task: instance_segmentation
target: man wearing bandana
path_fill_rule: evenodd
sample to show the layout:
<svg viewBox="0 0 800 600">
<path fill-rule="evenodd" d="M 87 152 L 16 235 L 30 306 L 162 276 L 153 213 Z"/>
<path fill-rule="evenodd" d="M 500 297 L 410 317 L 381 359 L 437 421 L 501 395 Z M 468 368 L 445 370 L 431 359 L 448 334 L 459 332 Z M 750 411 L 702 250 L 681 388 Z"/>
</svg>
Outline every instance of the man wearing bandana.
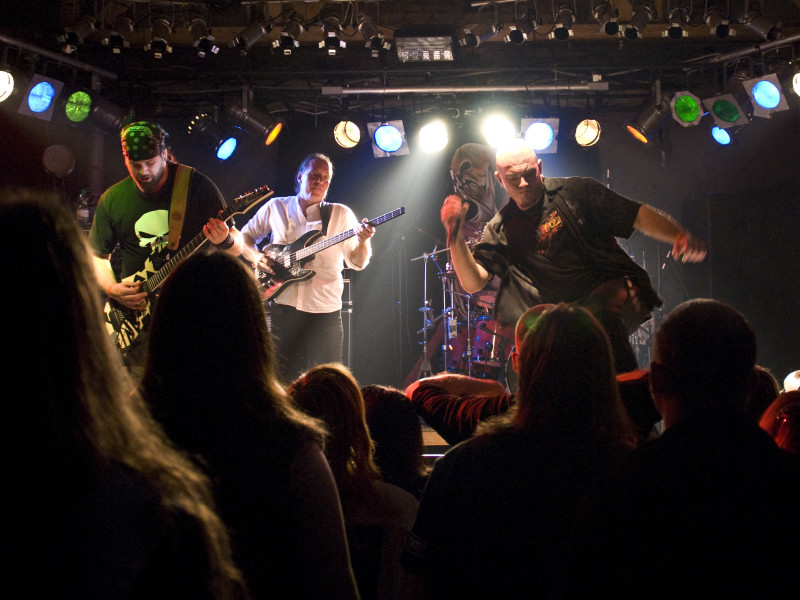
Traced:
<svg viewBox="0 0 800 600">
<path fill-rule="evenodd" d="M 123 306 L 134 310 L 142 308 L 147 298 L 141 281 L 125 281 L 126 278 L 142 270 L 148 257 L 161 251 L 168 243 L 169 215 L 178 164 L 171 160 L 166 144 L 167 133 L 157 124 L 141 121 L 124 126 L 121 132 L 121 144 L 125 165 L 130 175 L 106 190 L 100 197 L 89 236 L 90 242 L 97 255 L 95 262 L 98 285 L 108 297 Z M 218 188 L 208 177 L 191 168 L 188 189 L 188 193 L 178 249 L 202 231 L 211 244 L 236 256 L 240 251 L 242 242 L 241 233 L 215 217 L 226 204 Z M 121 250 L 121 272 L 116 274 L 111 266 L 110 256 L 118 243 Z"/>
</svg>

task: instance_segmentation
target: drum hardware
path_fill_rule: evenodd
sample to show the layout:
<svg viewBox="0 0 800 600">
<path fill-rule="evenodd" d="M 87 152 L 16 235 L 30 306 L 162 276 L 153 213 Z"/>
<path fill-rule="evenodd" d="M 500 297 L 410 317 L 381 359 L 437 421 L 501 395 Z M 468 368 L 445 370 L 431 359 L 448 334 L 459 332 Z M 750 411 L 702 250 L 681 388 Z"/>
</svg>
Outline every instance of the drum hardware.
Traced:
<svg viewBox="0 0 800 600">
<path fill-rule="evenodd" d="M 423 327 L 419 332 L 423 333 L 422 352 L 422 361 L 419 373 L 419 378 L 433 375 L 430 359 L 428 357 L 428 330 L 433 324 L 432 312 L 428 298 L 427 285 L 427 275 L 429 258 L 434 262 L 441 275 L 442 271 L 436 261 L 436 256 L 443 252 L 447 252 L 450 250 L 446 248 L 437 251 L 435 245 L 433 251 L 429 253 L 426 252 L 419 256 L 411 259 L 411 262 L 423 260 L 423 275 L 424 273 L 423 287 L 424 299 L 423 306 L 419 309 L 423 316 Z"/>
</svg>

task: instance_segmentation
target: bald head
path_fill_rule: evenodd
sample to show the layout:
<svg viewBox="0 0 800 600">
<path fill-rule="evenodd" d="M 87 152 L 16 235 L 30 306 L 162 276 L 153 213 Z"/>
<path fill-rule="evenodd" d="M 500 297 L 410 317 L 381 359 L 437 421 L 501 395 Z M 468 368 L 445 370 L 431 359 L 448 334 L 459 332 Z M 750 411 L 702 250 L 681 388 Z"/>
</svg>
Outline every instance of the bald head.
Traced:
<svg viewBox="0 0 800 600">
<path fill-rule="evenodd" d="M 537 156 L 534 150 L 519 138 L 514 138 L 498 148 L 496 155 L 496 167 L 495 176 L 504 189 L 521 210 L 527 210 L 542 200 L 544 191 L 541 173 L 541 161 Z"/>
</svg>

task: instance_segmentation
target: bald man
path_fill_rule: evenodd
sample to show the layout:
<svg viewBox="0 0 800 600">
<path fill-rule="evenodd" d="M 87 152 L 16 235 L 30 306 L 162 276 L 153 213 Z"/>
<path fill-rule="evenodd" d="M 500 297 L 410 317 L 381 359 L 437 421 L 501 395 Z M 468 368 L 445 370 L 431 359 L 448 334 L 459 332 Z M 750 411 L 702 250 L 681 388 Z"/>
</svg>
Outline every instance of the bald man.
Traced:
<svg viewBox="0 0 800 600">
<path fill-rule="evenodd" d="M 607 331 L 611 340 L 617 371 L 621 373 L 639 368 L 628 337 L 662 302 L 652 287 L 647 273 L 632 260 L 616 242 L 616 237 L 627 238 L 636 230 L 660 241 L 672 244 L 673 258 L 686 262 L 700 262 L 706 257 L 706 245 L 665 213 L 617 194 L 596 180 L 581 177 L 543 178 L 541 160 L 523 140 L 516 139 L 497 150 L 495 176 L 511 199 L 485 227 L 481 242 L 470 249 L 463 238 L 462 229 L 469 205 L 456 195 L 447 196 L 441 210 L 441 221 L 447 232 L 453 266 L 459 281 L 467 293 L 478 293 L 496 274 L 501 281 L 494 309 L 494 319 L 502 325 L 512 325 L 526 309 L 541 303 L 577 302 L 590 309 Z"/>
</svg>

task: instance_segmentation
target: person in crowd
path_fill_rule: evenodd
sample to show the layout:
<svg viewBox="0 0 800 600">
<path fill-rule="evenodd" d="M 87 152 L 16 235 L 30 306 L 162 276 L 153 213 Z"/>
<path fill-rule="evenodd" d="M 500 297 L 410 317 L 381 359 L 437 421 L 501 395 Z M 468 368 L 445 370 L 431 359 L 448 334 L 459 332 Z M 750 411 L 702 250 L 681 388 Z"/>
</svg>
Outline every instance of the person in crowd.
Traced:
<svg viewBox="0 0 800 600">
<path fill-rule="evenodd" d="M 231 532 L 234 554 L 254 598 L 273 598 L 278 589 L 289 597 L 353 599 L 358 596 L 347 547 L 342 512 L 333 475 L 323 453 L 326 433 L 323 424 L 295 408 L 279 385 L 274 372 L 274 351 L 255 277 L 240 259 L 217 252 L 193 255 L 178 266 L 164 284 L 153 318 L 141 390 L 169 437 L 206 469 L 213 482 L 220 513 Z"/>
<path fill-rule="evenodd" d="M 480 422 L 508 411 L 516 399 L 516 394 L 512 394 L 499 381 L 481 379 L 456 373 L 442 373 L 418 380 L 406 387 L 406 394 L 419 416 L 449 444 L 454 445 L 471 437 Z M 645 368 L 616 375 L 624 406 L 635 426 L 639 443 L 656 434 L 654 427 L 661 419 L 649 391 L 649 372 Z M 553 306 L 552 304 L 541 304 L 526 310 L 517 322 L 514 333 L 515 345 L 511 355 L 513 371 L 518 372 L 518 353 L 516 349 L 521 347 L 523 339 L 543 311 Z"/>
<path fill-rule="evenodd" d="M 149 600 L 235 600 L 247 598 L 242 578 L 232 559 L 227 531 L 215 511 L 208 479 L 168 441 L 138 394 L 132 394 L 133 384 L 106 333 L 96 287 L 92 255 L 83 233 L 59 197 L 29 190 L 0 190 L 0 219 L 10 225 L 0 240 L 0 247 L 9 259 L 7 272 L 12 281 L 24 282 L 29 294 L 2 294 L 3 340 L 0 344 L 0 371 L 4 382 L 2 432 L 5 489 L 2 514 L 3 596 L 34 599 L 103 600 L 122 598 Z"/>
<path fill-rule="evenodd" d="M 747 403 L 747 412 L 755 422 L 759 421 L 764 412 L 777 397 L 781 392 L 780 383 L 771 371 L 767 368 L 757 364 L 755 368 L 756 378 L 756 385 Z"/>
<path fill-rule="evenodd" d="M 800 523 L 796 500 L 800 494 L 800 460 L 779 448 L 746 412 L 748 398 L 756 385 L 757 338 L 746 318 L 732 307 L 716 300 L 698 299 L 680 304 L 667 316 L 655 334 L 650 384 L 657 405 L 665 420 L 662 435 L 637 449 L 599 491 L 575 542 L 576 553 L 566 597 L 662 598 L 697 597 L 779 597 L 796 587 L 795 570 Z"/>
<path fill-rule="evenodd" d="M 759 424 L 773 439 L 779 447 L 796 456 L 800 457 L 800 391 L 794 390 L 787 392 L 782 392 L 764 412 Z"/>
<path fill-rule="evenodd" d="M 800 389 L 800 370 L 797 370 L 790 373 L 784 378 L 783 387 L 783 391 L 792 391 Z"/>
<path fill-rule="evenodd" d="M 308 155 L 299 166 L 296 176 L 296 195 L 269 199 L 243 227 L 244 248 L 242 254 L 256 269 L 271 276 L 266 287 L 270 302 L 271 329 L 276 342 L 280 359 L 279 375 L 286 385 L 309 367 L 328 362 L 342 362 L 344 332 L 341 317 L 344 266 L 360 271 L 367 266 L 372 253 L 370 240 L 375 230 L 365 219 L 360 224 L 351 209 L 344 205 L 325 201 L 333 174 L 333 163 L 327 155 L 317 153 Z M 303 270 L 314 271 L 309 278 L 290 271 L 281 260 L 275 261 L 270 252 L 262 253 L 259 245 L 269 236 L 270 245 L 289 246 L 310 232 L 321 231 L 323 241 L 349 230 L 357 230 L 357 235 L 322 250 L 303 266 Z M 301 249 L 307 245 L 299 241 Z"/>
<path fill-rule="evenodd" d="M 339 363 L 329 363 L 313 367 L 289 385 L 288 392 L 300 408 L 309 414 L 324 421 L 332 434 L 325 450 L 334 475 L 342 502 L 353 564 L 361 598 L 386 600 L 401 598 L 406 588 L 405 572 L 400 563 L 400 557 L 416 514 L 418 502 L 413 495 L 399 487 L 384 481 L 374 461 L 374 443 L 370 436 L 366 421 L 364 401 L 358 383 L 348 368 Z"/>
<path fill-rule="evenodd" d="M 435 463 L 421 499 L 418 514 L 404 556 L 404 562 L 414 573 L 419 598 L 518 598 L 547 597 L 563 573 L 569 534 L 593 487 L 634 445 L 634 433 L 619 396 L 609 338 L 597 320 L 584 308 L 561 303 L 543 312 L 521 343 L 518 360 L 520 379 L 519 397 L 508 412 L 481 424 L 475 436 L 449 450 Z"/>
<path fill-rule="evenodd" d="M 650 314 L 653 308 L 662 304 L 651 285 L 646 271 L 637 265 L 616 242 L 616 237 L 629 237 L 635 229 L 660 241 L 673 244 L 672 257 L 688 262 L 702 261 L 707 253 L 704 243 L 663 212 L 619 195 L 595 180 L 579 177 L 543 178 L 541 158 L 522 140 L 516 139 L 497 150 L 495 176 L 511 198 L 484 229 L 481 241 L 470 249 L 461 230 L 470 204 L 459 196 L 449 195 L 441 208 L 441 221 L 447 232 L 452 263 L 460 284 L 467 293 L 477 293 L 496 275 L 501 279 L 494 307 L 494 320 L 503 326 L 513 325 L 526 308 L 542 303 L 580 302 L 592 311 L 609 334 L 615 354 L 615 365 L 618 373 L 636 370 L 638 365 L 628 337 Z"/>
<path fill-rule="evenodd" d="M 421 423 L 417 414 L 402 391 L 394 387 L 375 384 L 362 386 L 362 393 L 365 405 L 366 419 L 370 435 L 375 445 L 374 459 L 385 481 L 398 486 L 419 498 L 428 474 L 429 468 L 424 459 L 424 448 Z"/>
<path fill-rule="evenodd" d="M 153 296 L 144 286 L 150 277 L 171 257 L 201 232 L 213 246 L 235 255 L 241 252 L 242 242 L 241 233 L 216 217 L 226 204 L 215 184 L 206 176 L 192 168 L 175 162 L 167 146 L 168 133 L 156 123 L 138 120 L 123 127 L 120 134 L 123 157 L 129 176 L 109 188 L 101 195 L 94 216 L 89 238 L 97 257 L 95 261 L 97 284 L 109 300 L 105 310 L 108 326 L 113 329 L 115 342 L 137 376 L 143 355 Z M 110 261 L 111 255 L 118 245 L 120 249 L 120 263 L 117 274 Z"/>
</svg>

